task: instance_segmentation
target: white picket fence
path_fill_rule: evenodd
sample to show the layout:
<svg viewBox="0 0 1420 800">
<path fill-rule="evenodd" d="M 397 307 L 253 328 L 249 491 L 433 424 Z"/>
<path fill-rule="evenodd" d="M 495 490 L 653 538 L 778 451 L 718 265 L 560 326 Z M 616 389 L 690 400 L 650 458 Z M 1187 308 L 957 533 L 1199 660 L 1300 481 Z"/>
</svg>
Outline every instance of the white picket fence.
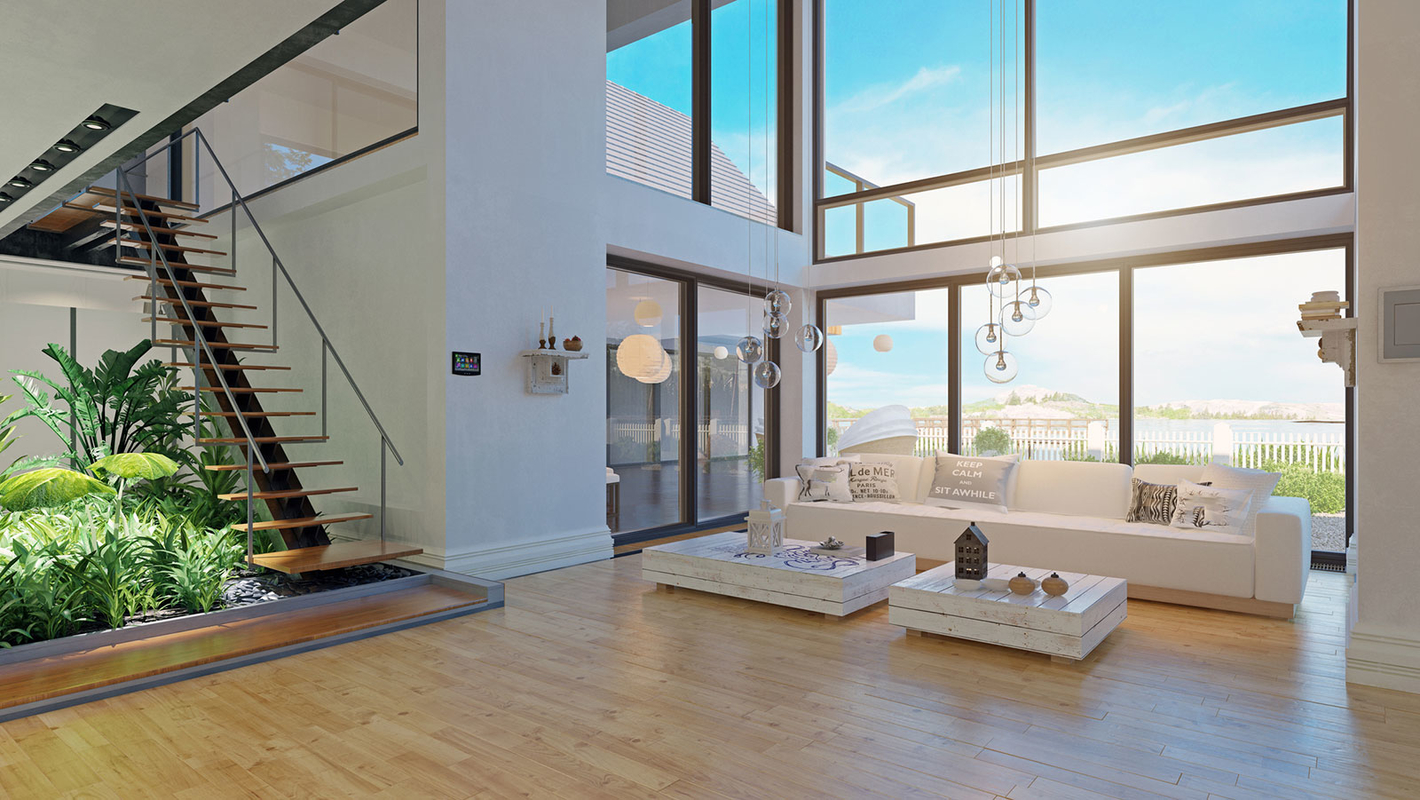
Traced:
<svg viewBox="0 0 1420 800">
<path fill-rule="evenodd" d="M 609 419 L 607 427 L 608 443 L 616 445 L 627 445 L 650 452 L 651 444 L 661 442 L 673 449 L 680 436 L 680 422 L 673 418 L 663 418 L 653 421 L 628 421 Z M 697 426 L 699 453 L 715 457 L 747 455 L 752 442 L 750 426 L 745 423 L 725 423 L 718 420 L 711 420 Z M 674 458 L 674 452 L 663 448 L 661 454 L 663 459 Z"/>
<path fill-rule="evenodd" d="M 1334 433 L 1295 433 L 1260 431 L 1236 431 L 1229 422 L 1218 422 L 1209 430 L 1152 429 L 1135 425 L 1134 450 L 1136 461 L 1162 453 L 1199 465 L 1211 461 L 1256 469 L 1268 461 L 1302 462 L 1316 472 L 1344 472 L 1346 464 L 1344 431 L 1339 429 Z M 1010 437 L 1011 450 L 1027 458 L 1046 460 L 1081 459 L 1089 455 L 1099 460 L 1115 460 L 1118 456 L 1118 431 L 1113 421 L 1074 419 L 997 419 L 965 418 L 961 438 L 962 454 L 973 455 L 976 433 L 989 428 L 1001 429 Z M 925 456 L 949 449 L 950 419 L 945 417 L 915 418 L 918 435 L 915 454 Z M 854 419 L 833 419 L 829 425 L 841 434 L 853 423 Z"/>
</svg>

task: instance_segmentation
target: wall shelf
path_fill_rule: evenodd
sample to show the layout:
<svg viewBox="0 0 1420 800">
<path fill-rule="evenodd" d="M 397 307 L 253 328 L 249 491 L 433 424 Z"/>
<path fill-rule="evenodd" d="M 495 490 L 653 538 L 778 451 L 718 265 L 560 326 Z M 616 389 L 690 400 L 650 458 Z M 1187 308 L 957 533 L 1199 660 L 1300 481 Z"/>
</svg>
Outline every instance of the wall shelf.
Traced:
<svg viewBox="0 0 1420 800">
<path fill-rule="evenodd" d="M 565 394 L 569 393 L 568 372 L 568 362 L 587 359 L 590 354 L 585 351 L 563 351 L 547 349 L 522 350 L 519 356 L 528 360 L 528 374 L 527 391 L 531 394 Z"/>
</svg>

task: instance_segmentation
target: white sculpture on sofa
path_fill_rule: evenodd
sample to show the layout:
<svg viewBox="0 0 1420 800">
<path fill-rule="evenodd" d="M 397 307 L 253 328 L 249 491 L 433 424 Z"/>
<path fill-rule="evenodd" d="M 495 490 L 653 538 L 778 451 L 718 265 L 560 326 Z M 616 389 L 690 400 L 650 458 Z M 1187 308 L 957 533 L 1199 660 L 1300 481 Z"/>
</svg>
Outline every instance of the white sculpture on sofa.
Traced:
<svg viewBox="0 0 1420 800">
<path fill-rule="evenodd" d="M 864 453 L 873 453 L 899 455 L 913 455 L 918 437 L 916 426 L 907 407 L 902 405 L 887 405 L 871 411 L 853 423 L 841 437 L 838 444 L 839 454 Z"/>
</svg>

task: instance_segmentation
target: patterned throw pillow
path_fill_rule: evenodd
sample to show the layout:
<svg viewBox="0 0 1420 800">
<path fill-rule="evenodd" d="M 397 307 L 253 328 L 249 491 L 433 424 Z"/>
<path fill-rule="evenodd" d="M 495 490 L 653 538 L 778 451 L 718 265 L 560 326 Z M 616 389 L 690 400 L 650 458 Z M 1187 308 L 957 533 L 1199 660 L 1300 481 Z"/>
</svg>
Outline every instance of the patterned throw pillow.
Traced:
<svg viewBox="0 0 1420 800">
<path fill-rule="evenodd" d="M 1201 478 L 1212 486 L 1223 489 L 1249 491 L 1251 499 L 1248 516 L 1241 526 L 1243 535 L 1254 535 L 1256 517 L 1275 489 L 1282 474 L 1253 469 L 1231 467 L 1209 462 L 1204 468 Z"/>
<path fill-rule="evenodd" d="M 849 481 L 849 468 L 852 462 L 845 460 L 840 462 L 835 459 L 807 459 L 795 467 L 800 481 L 799 502 L 830 502 L 849 503 L 853 502 Z M 815 463 L 829 461 L 834 463 Z"/>
<path fill-rule="evenodd" d="M 948 454 L 936 456 L 935 474 L 932 486 L 925 501 L 927 505 L 957 509 L 965 507 L 985 507 L 1005 513 L 1009 504 L 1006 492 L 1011 473 L 1016 465 L 1017 455 L 994 457 L 968 457 Z"/>
<path fill-rule="evenodd" d="M 853 501 L 858 502 L 878 501 L 895 503 L 900 500 L 899 489 L 894 465 L 887 463 L 868 463 L 853 463 L 849 465 L 849 483 Z"/>
<path fill-rule="evenodd" d="M 1177 486 L 1177 502 L 1171 525 L 1178 528 L 1205 528 L 1219 533 L 1242 534 L 1244 521 L 1248 518 L 1251 496 L 1248 490 L 1230 490 L 1183 481 Z"/>
<path fill-rule="evenodd" d="M 1132 498 L 1126 521 L 1163 525 L 1171 524 L 1176 508 L 1178 497 L 1178 485 L 1148 483 L 1137 478 L 1132 478 Z"/>
</svg>

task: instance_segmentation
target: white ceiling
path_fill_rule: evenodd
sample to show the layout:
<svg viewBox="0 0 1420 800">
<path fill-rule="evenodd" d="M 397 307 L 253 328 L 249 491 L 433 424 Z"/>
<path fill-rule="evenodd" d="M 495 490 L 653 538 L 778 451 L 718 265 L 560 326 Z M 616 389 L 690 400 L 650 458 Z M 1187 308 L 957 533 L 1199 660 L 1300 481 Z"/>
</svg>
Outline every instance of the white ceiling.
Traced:
<svg viewBox="0 0 1420 800">
<path fill-rule="evenodd" d="M 49 195 L 84 173 L 340 3 L 336 0 L 145 0 L 138 2 L 75 3 L 71 0 L 0 0 L 0 29 L 5 39 L 0 54 L 0 181 L 20 171 L 105 102 L 136 110 L 137 116 L 0 213 L 0 230 L 19 218 L 26 221 L 47 211 Z"/>
</svg>

